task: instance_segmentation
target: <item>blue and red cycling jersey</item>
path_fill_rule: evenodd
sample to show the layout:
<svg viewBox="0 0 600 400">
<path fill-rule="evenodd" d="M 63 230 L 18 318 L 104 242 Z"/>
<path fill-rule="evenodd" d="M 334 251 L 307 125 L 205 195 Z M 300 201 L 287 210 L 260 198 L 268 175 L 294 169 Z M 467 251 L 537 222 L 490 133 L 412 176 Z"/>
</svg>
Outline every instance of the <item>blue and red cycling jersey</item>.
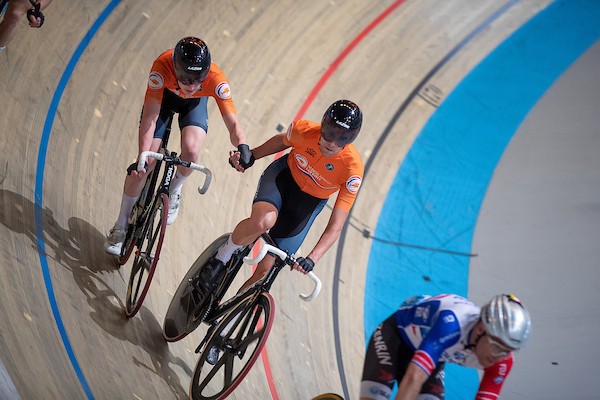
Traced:
<svg viewBox="0 0 600 400">
<path fill-rule="evenodd" d="M 405 301 L 395 313 L 396 325 L 405 344 L 414 349 L 415 353 L 411 361 L 422 369 L 429 375 L 434 371 L 437 362 L 450 362 L 456 364 L 485 370 L 476 399 L 487 400 L 493 400 L 497 399 L 502 386 L 512 367 L 513 361 L 512 352 L 508 358 L 484 369 L 478 361 L 474 352 L 469 349 L 469 335 L 472 329 L 479 319 L 480 313 L 480 308 L 465 298 L 452 294 L 446 294 L 433 297 L 427 296 L 416 296 Z"/>
</svg>

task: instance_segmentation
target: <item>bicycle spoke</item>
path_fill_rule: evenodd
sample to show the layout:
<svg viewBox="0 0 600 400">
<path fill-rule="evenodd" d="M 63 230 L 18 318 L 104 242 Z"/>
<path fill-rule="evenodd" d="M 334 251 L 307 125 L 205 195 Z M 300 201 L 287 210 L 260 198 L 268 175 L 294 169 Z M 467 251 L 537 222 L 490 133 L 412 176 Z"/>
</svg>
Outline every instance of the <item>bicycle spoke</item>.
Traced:
<svg viewBox="0 0 600 400">
<path fill-rule="evenodd" d="M 256 298 L 250 297 L 245 299 L 221 321 L 211 338 L 206 344 L 196 367 L 191 385 L 192 399 L 209 399 L 222 398 L 230 393 L 243 379 L 249 371 L 258 357 L 266 342 L 272 323 L 272 319 L 274 310 L 272 297 L 267 293 L 263 293 Z M 219 349 L 220 355 L 214 365 L 207 364 L 207 360 L 210 350 L 214 345 Z"/>
</svg>

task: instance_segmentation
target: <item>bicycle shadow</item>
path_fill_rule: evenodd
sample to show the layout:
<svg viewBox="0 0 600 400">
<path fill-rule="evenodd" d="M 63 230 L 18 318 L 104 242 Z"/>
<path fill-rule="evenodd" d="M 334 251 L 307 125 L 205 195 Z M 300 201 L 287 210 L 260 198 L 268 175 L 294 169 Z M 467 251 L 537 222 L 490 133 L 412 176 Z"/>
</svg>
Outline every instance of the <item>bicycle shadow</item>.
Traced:
<svg viewBox="0 0 600 400">
<path fill-rule="evenodd" d="M 94 272 L 114 272 L 117 268 L 110 255 L 104 253 L 102 246 L 104 237 L 101 233 L 85 221 L 74 217 L 70 218 L 68 222 L 68 229 L 63 229 L 54 217 L 52 210 L 47 207 L 41 210 L 31 201 L 14 192 L 0 189 L 0 223 L 12 231 L 26 236 L 31 242 L 34 249 L 49 258 L 69 268 L 85 267 Z M 43 234 L 44 249 L 40 248 L 36 231 L 36 213 L 40 211 Z"/>
<path fill-rule="evenodd" d="M 134 365 L 144 368 L 160 377 L 165 381 L 176 398 L 188 398 L 188 394 L 182 385 L 177 374 L 170 366 L 171 364 L 179 366 L 188 376 L 192 377 L 192 371 L 183 359 L 175 356 L 169 350 L 168 343 L 164 340 L 161 326 L 149 309 L 142 306 L 135 318 L 129 319 L 124 314 L 124 305 L 116 296 L 113 290 L 94 274 L 86 270 L 77 276 L 78 284 L 87 297 L 88 303 L 93 310 L 90 314 L 91 318 L 106 332 L 118 340 L 129 342 L 145 351 L 150 357 L 152 364 L 148 365 L 132 356 Z"/>
<path fill-rule="evenodd" d="M 0 189 L 0 223 L 12 231 L 26 236 L 31 242 L 34 250 L 42 252 L 36 233 L 36 209 L 42 217 L 43 237 L 43 254 L 71 272 L 75 282 L 85 296 L 87 304 L 91 307 L 90 316 L 95 323 L 106 332 L 118 339 L 139 346 L 149 354 L 153 366 L 148 366 L 133 357 L 133 363 L 155 373 L 165 381 L 177 398 L 187 398 L 187 394 L 180 382 L 177 374 L 168 366 L 172 364 L 180 366 L 189 377 L 193 373 L 183 360 L 171 354 L 162 334 L 162 327 L 147 308 L 142 307 L 138 314 L 139 318 L 128 319 L 124 314 L 125 307 L 114 291 L 101 277 L 105 273 L 117 272 L 112 256 L 105 253 L 103 247 L 104 235 L 82 218 L 71 217 L 68 221 L 68 229 L 62 228 L 49 208 L 39 209 L 33 202 L 14 192 Z"/>
</svg>

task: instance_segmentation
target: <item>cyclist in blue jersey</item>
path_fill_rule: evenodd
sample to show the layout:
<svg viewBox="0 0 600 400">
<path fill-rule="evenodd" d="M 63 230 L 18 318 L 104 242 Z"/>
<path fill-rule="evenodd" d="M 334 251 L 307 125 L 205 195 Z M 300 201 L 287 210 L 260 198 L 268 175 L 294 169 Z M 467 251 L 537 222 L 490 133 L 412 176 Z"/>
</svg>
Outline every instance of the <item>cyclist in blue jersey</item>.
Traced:
<svg viewBox="0 0 600 400">
<path fill-rule="evenodd" d="M 495 296 L 487 304 L 480 308 L 465 298 L 454 294 L 443 294 L 436 296 L 417 296 L 406 300 L 398 310 L 376 328 L 369 342 L 364 365 L 360 393 L 360 400 L 389 400 L 395 381 L 399 386 L 395 400 L 444 400 L 444 364 L 448 362 L 484 370 L 483 376 L 475 400 L 496 400 L 513 364 L 513 351 L 523 348 L 530 334 L 531 322 L 529 312 L 515 295 L 503 294 Z"/>
</svg>

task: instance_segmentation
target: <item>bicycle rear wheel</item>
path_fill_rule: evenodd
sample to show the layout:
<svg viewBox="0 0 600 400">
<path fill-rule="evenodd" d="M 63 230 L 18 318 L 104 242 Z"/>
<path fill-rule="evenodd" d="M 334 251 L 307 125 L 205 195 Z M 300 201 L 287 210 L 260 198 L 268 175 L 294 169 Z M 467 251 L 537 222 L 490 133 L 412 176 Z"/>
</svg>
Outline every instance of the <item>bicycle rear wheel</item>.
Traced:
<svg viewBox="0 0 600 400">
<path fill-rule="evenodd" d="M 208 341 L 196 365 L 190 387 L 190 395 L 193 400 L 209 400 L 224 399 L 240 384 L 257 359 L 265 345 L 273 323 L 275 309 L 274 300 L 268 292 L 263 292 L 257 297 L 251 296 L 242 302 L 223 318 Z M 214 366 L 207 362 L 211 348 L 216 346 L 220 353 Z"/>
<path fill-rule="evenodd" d="M 129 280 L 126 297 L 126 315 L 130 318 L 136 314 L 141 306 L 144 300 L 152 280 L 160 254 L 167 224 L 169 198 L 167 194 L 163 193 L 156 198 L 151 211 L 142 229 L 142 237 L 136 242 L 137 248 Z"/>
<path fill-rule="evenodd" d="M 229 234 L 224 234 L 211 243 L 198 257 L 182 280 L 171 301 L 165 316 L 163 327 L 163 335 L 166 341 L 172 342 L 180 340 L 198 327 L 202 320 L 198 315 L 208 313 L 211 301 L 204 294 L 197 291 L 190 282 L 200 271 L 210 258 L 215 254 L 219 247 L 225 243 Z"/>
</svg>

